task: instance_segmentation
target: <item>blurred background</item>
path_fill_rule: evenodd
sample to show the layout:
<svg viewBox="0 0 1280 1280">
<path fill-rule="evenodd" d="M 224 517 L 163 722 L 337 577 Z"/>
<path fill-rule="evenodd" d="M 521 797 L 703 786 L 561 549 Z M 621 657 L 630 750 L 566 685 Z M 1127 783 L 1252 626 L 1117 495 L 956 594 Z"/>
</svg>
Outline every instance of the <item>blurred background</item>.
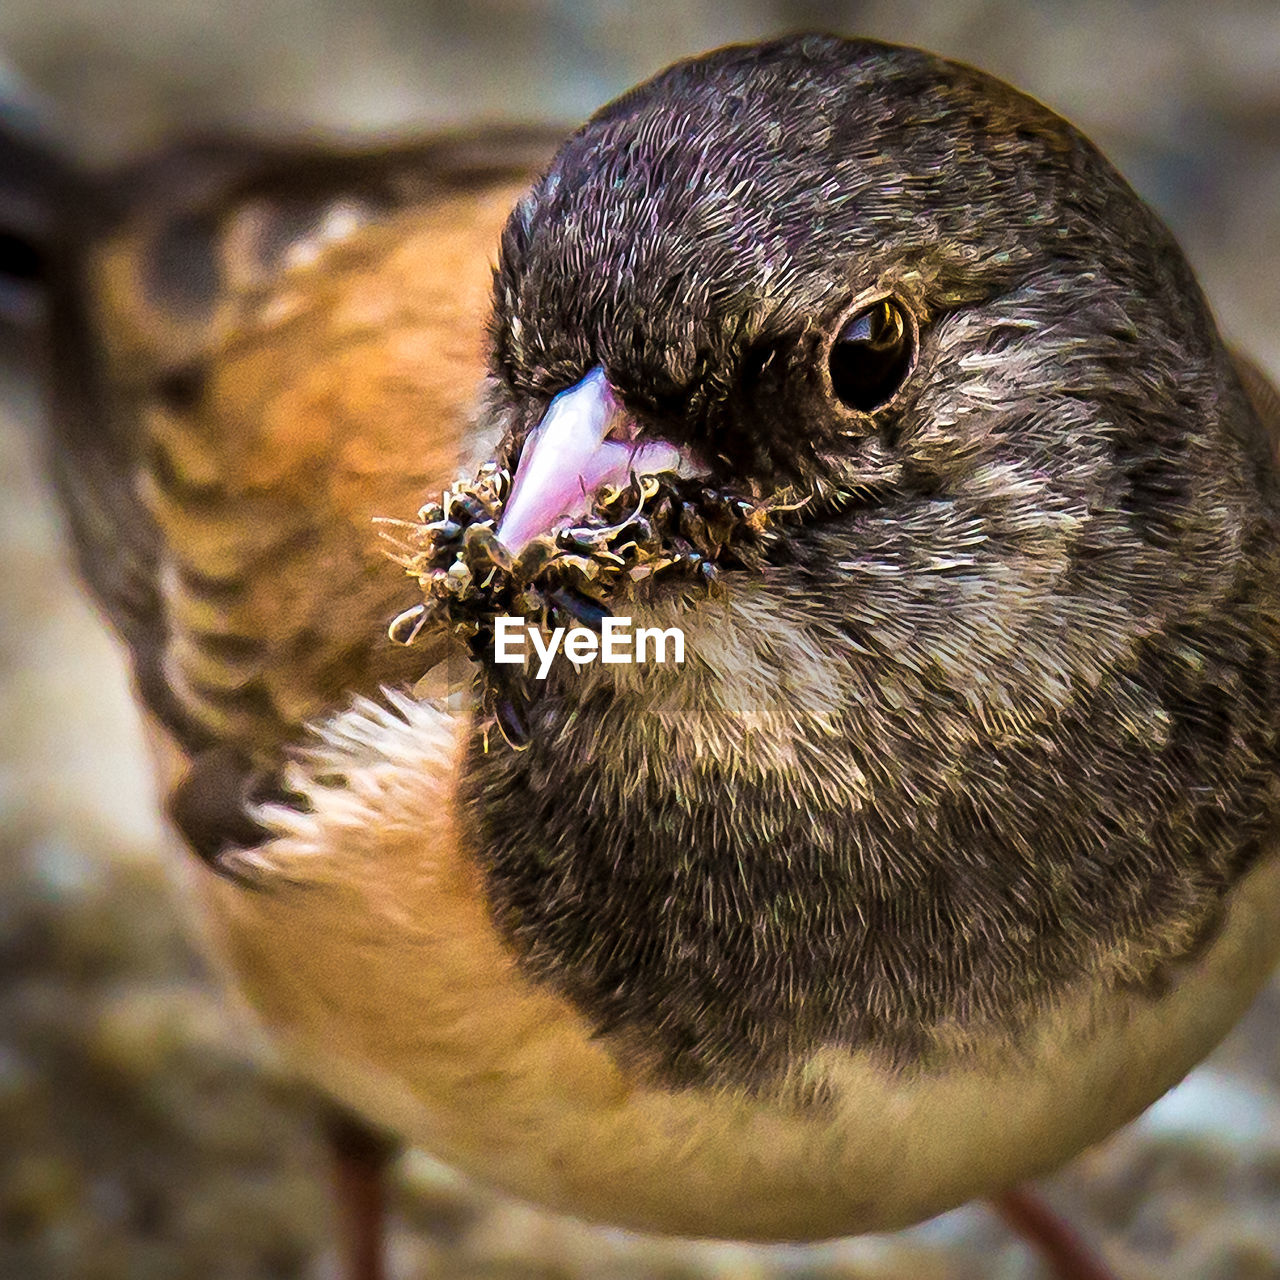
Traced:
<svg viewBox="0 0 1280 1280">
<path fill-rule="evenodd" d="M 22 343 L 6 343 L 0 365 L 0 1278 L 324 1279 L 334 1274 L 320 1140 L 309 1107 L 281 1065 L 233 1019 L 191 946 L 163 866 L 176 855 L 161 824 L 119 650 L 77 587 L 36 459 L 42 407 Z M 176 133 L 224 128 L 272 137 L 408 138 L 441 126 L 489 119 L 574 121 L 671 60 L 726 42 L 815 27 L 915 44 L 976 64 L 1035 94 L 1090 134 L 1177 232 L 1228 334 L 1277 376 L 1280 362 L 1280 4 L 1193 0 L 877 2 L 650 0 L 644 5 L 582 0 L 376 0 L 356 8 L 329 0 L 5 0 L 0 5 L 0 97 L 24 100 L 71 155 L 104 168 L 145 152 Z M 1274 983 L 1217 1055 L 1140 1121 L 1044 1185 L 1048 1196 L 1096 1240 L 1125 1279 L 1261 1280 L 1280 1276 L 1280 992 Z M 754 1249 L 657 1241 L 557 1220 L 473 1187 L 417 1154 L 396 1168 L 392 1256 L 395 1277 L 846 1277 L 1033 1280 L 1037 1264 L 980 1209 L 964 1209 L 906 1234 L 806 1249 Z"/>
</svg>

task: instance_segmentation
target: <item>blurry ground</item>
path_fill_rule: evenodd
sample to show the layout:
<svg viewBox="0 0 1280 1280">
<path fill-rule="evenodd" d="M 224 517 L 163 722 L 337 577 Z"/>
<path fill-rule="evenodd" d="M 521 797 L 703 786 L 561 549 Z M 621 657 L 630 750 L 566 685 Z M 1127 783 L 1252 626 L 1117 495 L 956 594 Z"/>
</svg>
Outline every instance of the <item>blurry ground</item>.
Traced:
<svg viewBox="0 0 1280 1280">
<path fill-rule="evenodd" d="M 118 652 L 75 586 L 34 461 L 39 407 L 20 345 L 0 356 L 0 1280 L 332 1277 L 327 1210 L 312 1112 L 281 1069 L 235 1025 L 188 945 L 163 869 L 167 856 Z M 835 7 L 759 0 L 735 8 L 655 0 L 642 7 L 549 0 L 495 0 L 467 7 L 389 0 L 344 16 L 336 0 L 222 4 L 11 0 L 0 7 L 0 55 L 56 110 L 64 137 L 83 156 L 102 161 L 144 148 L 178 126 L 241 123 L 272 133 L 319 126 L 351 132 L 408 131 L 424 122 L 536 115 L 571 119 L 681 53 L 804 24 L 916 42 L 977 63 L 1036 93 L 1091 133 L 1178 231 L 1224 323 L 1276 375 L 1280 359 L 1280 10 L 1272 3 L 1207 5 L 1198 0 L 1060 5 L 974 0 L 943 7 L 915 0 Z M 1274 984 L 1217 1055 L 1146 1117 L 1047 1185 L 1127 1280 L 1262 1280 L 1280 1275 L 1280 987 Z M 478 1192 L 416 1155 L 398 1168 L 392 1262 L 396 1277 L 830 1277 L 1032 1280 L 1035 1264 L 980 1210 L 960 1211 L 908 1234 L 807 1250 L 680 1245 L 578 1227 Z"/>
</svg>

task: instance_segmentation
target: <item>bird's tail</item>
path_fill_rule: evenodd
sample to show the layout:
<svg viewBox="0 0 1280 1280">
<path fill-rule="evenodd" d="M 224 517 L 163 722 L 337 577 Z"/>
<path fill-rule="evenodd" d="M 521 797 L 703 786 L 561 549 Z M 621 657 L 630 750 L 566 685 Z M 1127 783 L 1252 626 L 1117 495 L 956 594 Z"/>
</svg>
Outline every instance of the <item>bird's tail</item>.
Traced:
<svg viewBox="0 0 1280 1280">
<path fill-rule="evenodd" d="M 8 348 L 14 341 L 40 334 L 49 318 L 49 298 L 64 233 L 64 215 L 75 203 L 72 192 L 76 184 L 72 166 L 63 159 L 47 128 L 46 115 L 39 109 L 33 95 L 20 84 L 15 75 L 0 64 L 0 322 Z"/>
</svg>

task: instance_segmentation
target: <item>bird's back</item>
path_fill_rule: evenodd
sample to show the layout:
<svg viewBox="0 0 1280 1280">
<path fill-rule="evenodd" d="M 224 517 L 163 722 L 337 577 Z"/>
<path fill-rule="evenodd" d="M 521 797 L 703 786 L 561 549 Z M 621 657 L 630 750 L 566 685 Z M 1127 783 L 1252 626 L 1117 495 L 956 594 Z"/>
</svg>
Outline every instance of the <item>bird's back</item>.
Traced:
<svg viewBox="0 0 1280 1280">
<path fill-rule="evenodd" d="M 145 707 L 191 763 L 171 802 L 187 839 L 206 857 L 255 836 L 244 802 L 275 793 L 285 749 L 305 738 L 305 725 L 354 695 L 416 680 L 431 657 L 388 642 L 386 623 L 415 598 L 413 584 L 390 563 L 387 518 L 409 518 L 482 450 L 472 416 L 483 375 L 490 275 L 501 225 L 555 142 L 551 132 L 523 130 L 450 137 L 404 149 L 365 154 L 216 143 L 187 145 L 95 182 L 70 177 L 43 230 L 50 268 L 53 409 L 51 461 L 83 574 L 128 648 Z"/>
</svg>

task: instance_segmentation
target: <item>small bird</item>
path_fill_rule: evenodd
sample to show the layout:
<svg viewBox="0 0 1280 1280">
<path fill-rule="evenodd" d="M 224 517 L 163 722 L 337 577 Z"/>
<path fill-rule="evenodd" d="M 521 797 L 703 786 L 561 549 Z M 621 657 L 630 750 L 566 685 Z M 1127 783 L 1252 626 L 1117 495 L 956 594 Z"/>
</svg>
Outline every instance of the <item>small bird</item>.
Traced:
<svg viewBox="0 0 1280 1280">
<path fill-rule="evenodd" d="M 361 162 L 358 200 L 320 157 L 223 155 L 221 212 L 155 167 L 136 215 L 95 242 L 87 277 L 61 286 L 80 327 L 59 366 L 62 477 L 89 577 L 131 645 L 141 694 L 184 758 L 171 810 L 196 851 L 209 936 L 238 989 L 314 1083 L 357 1113 L 496 1185 L 554 1209 L 648 1231 L 757 1240 L 807 1240 L 900 1227 L 1048 1171 L 1133 1117 L 1184 1075 L 1227 1031 L 1280 957 L 1277 755 L 1280 750 L 1280 561 L 1275 391 L 1227 347 L 1173 238 L 1080 132 L 995 78 L 917 50 L 817 35 L 724 49 L 673 67 L 603 108 L 551 156 L 542 137 L 453 145 Z M 684 639 L 684 663 L 552 663 L 544 680 L 430 625 L 398 648 L 385 626 L 422 598 L 380 547 L 375 517 L 403 520 L 491 455 L 511 478 L 497 510 L 471 510 L 505 566 L 590 530 L 605 491 L 639 490 L 649 536 L 699 572 L 649 573 L 598 599 L 561 595 L 565 617 L 598 618 L 598 605 Z M 757 557 L 697 531 L 708 509 L 783 511 Z M 449 699 L 397 691 L 443 662 Z M 281 202 L 272 183 L 284 172 L 325 197 Z M 485 392 L 472 419 L 487 295 L 491 298 Z M 84 342 L 85 291 L 111 319 Z"/>
</svg>

